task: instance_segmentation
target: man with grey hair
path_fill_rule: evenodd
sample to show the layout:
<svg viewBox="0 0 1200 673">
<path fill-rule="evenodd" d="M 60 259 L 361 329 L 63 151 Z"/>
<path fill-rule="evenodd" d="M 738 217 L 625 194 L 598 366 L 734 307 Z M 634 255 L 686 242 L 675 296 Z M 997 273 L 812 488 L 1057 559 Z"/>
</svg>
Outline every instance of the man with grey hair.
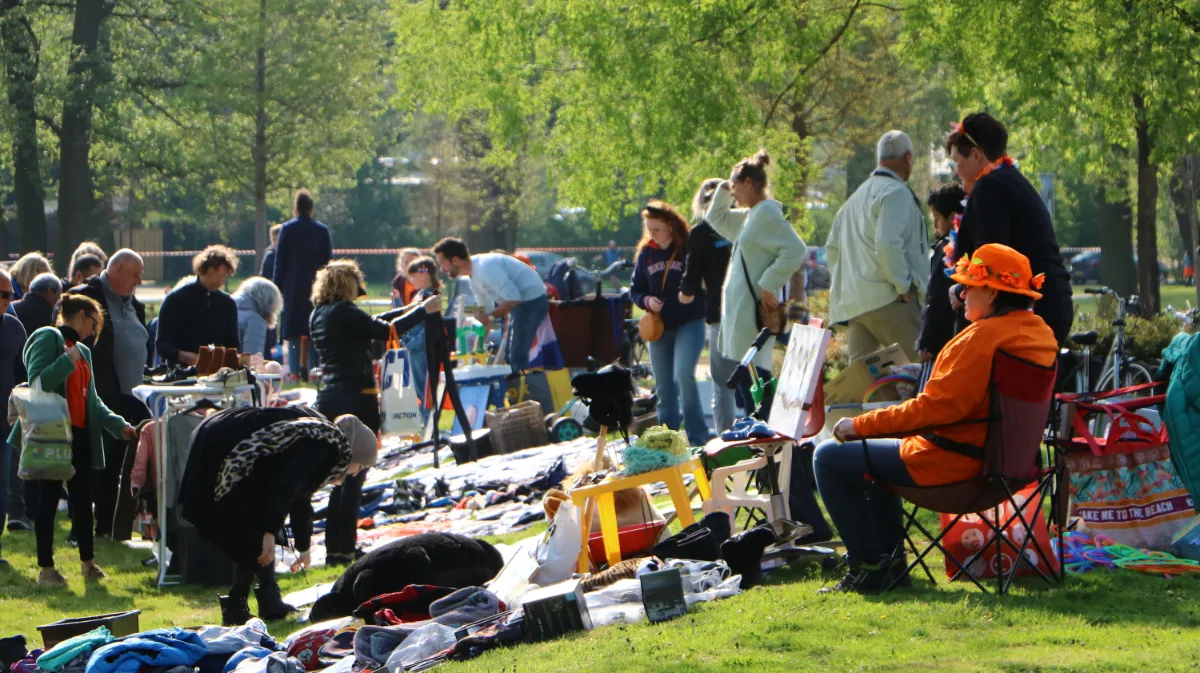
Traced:
<svg viewBox="0 0 1200 673">
<path fill-rule="evenodd" d="M 906 184 L 914 166 L 913 143 L 904 132 L 892 130 L 882 136 L 877 145 L 878 168 L 846 201 L 835 217 L 827 243 L 827 256 L 831 273 L 830 318 L 834 323 L 848 325 L 848 350 L 851 361 L 896 343 L 900 344 L 911 359 L 917 361 L 916 341 L 919 330 L 921 303 L 928 278 L 929 239 L 919 200 Z"/>
<path fill-rule="evenodd" d="M 32 334 L 36 330 L 52 324 L 53 313 L 63 289 L 60 279 L 54 273 L 45 273 L 37 275 L 30 285 L 29 289 L 21 299 L 13 304 L 13 309 L 28 334 Z"/>
<path fill-rule="evenodd" d="M 120 249 L 110 257 L 106 269 L 71 290 L 94 299 L 103 309 L 105 318 L 101 332 L 92 338 L 92 372 L 97 395 L 113 411 L 135 426 L 151 417 L 146 405 L 131 393 L 134 386 L 141 385 L 148 353 L 148 337 L 144 306 L 134 295 L 136 287 L 141 284 L 144 264 L 140 255 L 131 249 Z M 128 443 L 122 439 L 104 437 L 105 469 L 100 472 L 93 494 L 95 507 L 96 537 L 109 537 L 125 541 L 131 537 L 134 509 L 134 502 L 128 484 L 135 451 L 127 451 Z"/>
</svg>

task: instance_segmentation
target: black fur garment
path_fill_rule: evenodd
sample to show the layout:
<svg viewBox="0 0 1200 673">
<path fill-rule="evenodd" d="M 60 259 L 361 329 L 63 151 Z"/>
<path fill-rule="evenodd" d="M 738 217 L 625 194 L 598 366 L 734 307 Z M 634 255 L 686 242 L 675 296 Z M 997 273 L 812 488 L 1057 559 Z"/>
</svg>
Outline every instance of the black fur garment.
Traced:
<svg viewBox="0 0 1200 673">
<path fill-rule="evenodd" d="M 310 612 L 313 623 L 351 615 L 360 604 L 378 596 L 403 590 L 407 585 L 428 585 L 455 588 L 481 586 L 499 573 L 504 563 L 501 555 L 490 543 L 455 534 L 431 532 L 406 537 L 387 544 L 367 554 L 348 567 L 334 585 L 330 593 L 318 599 Z"/>
</svg>

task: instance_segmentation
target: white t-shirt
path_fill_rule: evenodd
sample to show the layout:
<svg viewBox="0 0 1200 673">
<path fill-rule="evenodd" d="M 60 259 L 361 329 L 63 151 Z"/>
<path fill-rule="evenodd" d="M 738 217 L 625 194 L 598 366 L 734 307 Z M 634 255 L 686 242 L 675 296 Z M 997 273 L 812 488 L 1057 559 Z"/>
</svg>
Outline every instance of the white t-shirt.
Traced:
<svg viewBox="0 0 1200 673">
<path fill-rule="evenodd" d="M 497 303 L 501 301 L 530 301 L 546 295 L 545 285 L 537 272 L 521 261 L 506 254 L 494 253 L 485 253 L 472 256 L 471 288 L 480 302 Z"/>
</svg>

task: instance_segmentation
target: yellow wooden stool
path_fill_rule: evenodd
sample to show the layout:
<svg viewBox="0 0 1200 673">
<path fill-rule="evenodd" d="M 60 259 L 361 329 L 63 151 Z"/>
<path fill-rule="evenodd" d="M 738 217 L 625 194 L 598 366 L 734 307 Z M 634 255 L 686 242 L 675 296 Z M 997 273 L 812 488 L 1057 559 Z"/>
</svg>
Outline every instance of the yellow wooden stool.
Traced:
<svg viewBox="0 0 1200 673">
<path fill-rule="evenodd" d="M 618 527 L 615 509 L 614 492 L 660 482 L 667 484 L 678 517 L 684 527 L 694 524 L 695 520 L 689 496 L 683 482 L 683 476 L 689 471 L 693 476 L 702 501 L 712 497 L 708 480 L 700 460 L 694 458 L 679 465 L 636 475 L 608 479 L 598 484 L 577 488 L 569 492 L 573 502 L 584 514 L 582 529 L 582 547 L 578 562 L 579 573 L 589 573 L 589 541 L 592 515 L 587 505 L 589 500 L 594 500 L 598 506 L 607 564 L 612 567 L 621 561 Z"/>
</svg>

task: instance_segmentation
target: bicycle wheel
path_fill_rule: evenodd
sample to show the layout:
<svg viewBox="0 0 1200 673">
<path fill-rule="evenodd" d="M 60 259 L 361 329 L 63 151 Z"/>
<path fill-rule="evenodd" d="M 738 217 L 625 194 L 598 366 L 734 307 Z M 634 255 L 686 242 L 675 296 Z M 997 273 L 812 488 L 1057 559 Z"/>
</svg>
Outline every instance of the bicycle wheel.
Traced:
<svg viewBox="0 0 1200 673">
<path fill-rule="evenodd" d="M 1114 385 L 1114 369 L 1110 368 L 1105 371 L 1098 384 L 1097 390 L 1104 391 L 1150 383 L 1154 381 L 1153 376 L 1148 368 L 1142 363 L 1134 361 L 1122 366 L 1120 386 Z M 1138 397 L 1150 396 L 1154 391 L 1147 389 L 1133 394 Z"/>
</svg>

